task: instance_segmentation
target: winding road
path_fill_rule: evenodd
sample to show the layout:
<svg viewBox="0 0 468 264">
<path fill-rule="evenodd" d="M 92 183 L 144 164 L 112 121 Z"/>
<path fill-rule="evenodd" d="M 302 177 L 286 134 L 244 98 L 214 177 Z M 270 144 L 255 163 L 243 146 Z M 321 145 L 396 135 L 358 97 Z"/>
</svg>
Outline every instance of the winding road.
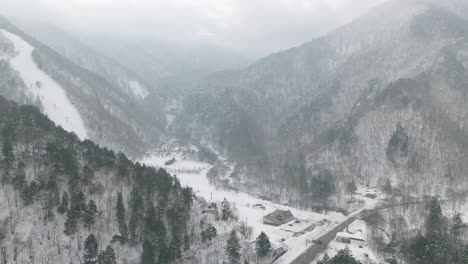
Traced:
<svg viewBox="0 0 468 264">
<path fill-rule="evenodd" d="M 291 262 L 291 264 L 309 264 L 320 254 L 325 251 L 329 243 L 336 237 L 337 233 L 341 232 L 348 225 L 354 222 L 355 220 L 364 218 L 369 216 L 377 212 L 388 209 L 398 207 L 405 205 L 407 206 L 413 204 L 426 204 L 429 200 L 425 200 L 421 201 L 417 201 L 404 204 L 400 204 L 386 205 L 369 210 L 364 209 L 360 213 L 350 217 L 343 222 L 332 230 L 328 232 L 320 237 L 316 239 L 322 241 L 322 245 L 313 244 L 305 251 Z"/>
</svg>

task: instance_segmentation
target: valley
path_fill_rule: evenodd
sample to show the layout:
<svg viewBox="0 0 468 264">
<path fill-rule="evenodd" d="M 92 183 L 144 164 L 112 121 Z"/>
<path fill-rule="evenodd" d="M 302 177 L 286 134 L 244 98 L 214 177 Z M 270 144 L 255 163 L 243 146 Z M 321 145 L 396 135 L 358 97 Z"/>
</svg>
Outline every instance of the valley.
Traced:
<svg viewBox="0 0 468 264">
<path fill-rule="evenodd" d="M 295 260 L 315 245 L 310 241 L 317 240 L 323 236 L 331 237 L 328 239 L 333 241 L 337 232 L 330 236 L 331 231 L 344 229 L 346 223 L 350 224 L 357 219 L 353 216 L 365 209 L 370 210 L 383 202 L 382 194 L 375 189 L 361 185 L 352 199 L 362 200 L 361 207 L 354 213 L 347 216 L 337 212 L 316 213 L 310 210 L 299 209 L 289 205 L 281 204 L 245 193 L 240 190 L 229 189 L 229 185 L 223 186 L 216 182 L 210 182 L 206 175 L 213 166 L 207 163 L 195 161 L 193 153 L 197 152 L 196 146 L 187 148 L 177 147 L 173 149 L 166 147 L 148 152 L 140 162 L 144 164 L 162 168 L 178 177 L 183 185 L 189 186 L 194 189 L 194 194 L 203 199 L 209 204 L 213 202 L 219 203 L 225 199 L 233 204 L 233 209 L 242 223 L 252 228 L 252 231 L 246 239 L 248 243 L 254 243 L 254 239 L 262 232 L 265 232 L 273 244 L 273 248 L 278 248 L 285 244 L 288 251 L 273 263 L 307 263 Z M 288 210 L 293 214 L 294 219 L 279 226 L 266 225 L 263 221 L 264 217 L 275 210 Z M 221 179 L 232 173 L 232 165 L 223 175 L 218 175 Z M 377 199 L 365 197 L 370 193 L 376 195 Z M 323 251 L 323 246 L 318 246 L 321 248 L 319 252 Z M 226 161 L 225 158 L 217 158 Z"/>
</svg>

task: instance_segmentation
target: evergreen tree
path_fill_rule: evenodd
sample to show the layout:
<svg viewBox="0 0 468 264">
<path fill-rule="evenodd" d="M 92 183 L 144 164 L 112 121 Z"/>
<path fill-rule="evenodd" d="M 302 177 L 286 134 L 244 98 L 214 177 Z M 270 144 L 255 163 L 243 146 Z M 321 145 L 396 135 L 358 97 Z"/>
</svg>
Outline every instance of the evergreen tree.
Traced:
<svg viewBox="0 0 468 264">
<path fill-rule="evenodd" d="M 11 143 L 9 139 L 5 138 L 3 142 L 2 149 L 4 168 L 4 173 L 2 179 L 2 184 L 8 183 L 10 180 L 10 172 L 13 167 L 13 165 L 15 161 L 15 157 L 12 144 Z"/>
<path fill-rule="evenodd" d="M 124 239 L 127 239 L 128 237 L 128 231 L 126 221 L 126 214 L 123 199 L 122 193 L 120 191 L 118 194 L 116 208 L 116 215 L 119 227 L 120 236 Z"/>
<path fill-rule="evenodd" d="M 352 182 L 347 184 L 346 189 L 346 190 L 350 195 L 350 196 L 354 194 L 357 190 L 356 183 L 355 185 L 354 179 Z"/>
<path fill-rule="evenodd" d="M 236 264 L 240 263 L 240 251 L 241 247 L 235 230 L 232 230 L 229 237 L 227 241 L 226 249 L 226 253 L 228 257 L 229 261 L 230 264 Z"/>
<path fill-rule="evenodd" d="M 145 240 L 142 245 L 143 252 L 142 253 L 141 260 L 141 264 L 155 264 L 155 254 L 153 245 L 147 240 Z"/>
<path fill-rule="evenodd" d="M 387 179 L 384 186 L 383 187 L 383 192 L 387 195 L 391 195 L 393 191 L 393 189 L 389 179 L 387 177 Z"/>
<path fill-rule="evenodd" d="M 68 211 L 68 193 L 65 191 L 63 191 L 62 196 L 61 202 L 57 210 L 59 212 L 57 213 L 63 214 Z"/>
<path fill-rule="evenodd" d="M 38 191 L 38 186 L 36 182 L 34 181 L 33 181 L 28 185 L 27 185 L 23 188 L 21 193 L 20 195 L 23 201 L 25 206 L 31 205 L 33 201 L 37 191 Z"/>
<path fill-rule="evenodd" d="M 209 224 L 208 224 L 205 229 L 201 232 L 202 242 L 211 241 L 212 239 L 213 238 L 217 236 L 217 231 L 215 227 L 213 225 Z"/>
<path fill-rule="evenodd" d="M 444 235 L 444 228 L 442 211 L 438 198 L 434 197 L 433 197 L 429 203 L 428 206 L 429 213 L 426 219 L 426 233 L 428 237 L 443 237 Z"/>
<path fill-rule="evenodd" d="M 94 201 L 92 200 L 91 199 L 88 203 L 87 208 L 84 215 L 84 221 L 89 230 L 90 228 L 95 222 L 96 216 L 98 212 L 97 207 Z"/>
<path fill-rule="evenodd" d="M 188 207 L 192 205 L 193 201 L 193 189 L 189 187 L 184 187 L 182 190 L 181 195 L 182 193 L 182 198 L 184 205 Z"/>
<path fill-rule="evenodd" d="M 462 250 L 460 257 L 460 264 L 468 264 L 468 245 L 466 245 Z"/>
<path fill-rule="evenodd" d="M 19 162 L 16 170 L 15 175 L 13 179 L 13 188 L 20 191 L 23 189 L 26 184 L 26 165 L 23 161 Z"/>
<path fill-rule="evenodd" d="M 85 252 L 83 258 L 85 262 L 83 263 L 88 264 L 95 264 L 97 260 L 98 252 L 98 244 L 93 234 L 90 234 L 86 239 L 84 243 L 84 248 Z"/>
<path fill-rule="evenodd" d="M 231 212 L 230 205 L 226 198 L 224 198 L 224 199 L 221 203 L 222 217 L 220 218 L 224 221 L 228 220 L 231 216 Z"/>
<path fill-rule="evenodd" d="M 130 205 L 131 213 L 129 225 L 129 238 L 132 243 L 136 243 L 138 240 L 138 234 L 140 230 L 138 230 L 138 226 L 142 226 L 144 222 L 143 220 L 144 218 L 143 200 L 139 192 L 136 188 L 133 188 L 130 194 Z"/>
<path fill-rule="evenodd" d="M 263 257 L 267 256 L 271 249 L 271 244 L 267 235 L 263 232 L 261 232 L 261 233 L 257 238 L 255 244 L 256 242 L 256 250 L 257 254 L 261 257 Z"/>
<path fill-rule="evenodd" d="M 91 183 L 94 176 L 94 174 L 90 167 L 87 165 L 86 164 L 83 168 L 83 176 L 81 177 L 83 184 L 87 186 L 88 185 Z"/>
<path fill-rule="evenodd" d="M 65 223 L 65 228 L 64 233 L 68 235 L 74 234 L 76 231 L 78 221 L 82 215 L 83 215 L 86 210 L 86 205 L 84 195 L 82 191 L 78 191 L 80 192 L 76 192 L 72 193 L 71 200 L 71 205 L 67 213 L 67 219 Z"/>
<path fill-rule="evenodd" d="M 174 176 L 174 180 L 173 185 L 174 190 L 179 191 L 181 189 L 181 185 L 180 181 L 177 176 Z"/>
<path fill-rule="evenodd" d="M 341 250 L 328 262 L 331 264 L 361 264 L 361 262 L 357 261 L 352 255 L 348 248 Z"/>
<path fill-rule="evenodd" d="M 114 249 L 110 246 L 107 246 L 105 250 L 103 250 L 99 253 L 98 260 L 98 264 L 117 264 L 116 257 Z"/>
</svg>

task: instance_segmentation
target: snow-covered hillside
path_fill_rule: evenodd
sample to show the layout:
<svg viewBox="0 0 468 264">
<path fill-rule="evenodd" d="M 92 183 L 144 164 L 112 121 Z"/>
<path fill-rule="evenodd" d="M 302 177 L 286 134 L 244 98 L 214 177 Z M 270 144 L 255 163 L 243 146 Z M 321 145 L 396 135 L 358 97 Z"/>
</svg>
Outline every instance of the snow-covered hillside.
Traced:
<svg viewBox="0 0 468 264">
<path fill-rule="evenodd" d="M 62 87 L 39 68 L 34 61 L 32 55 L 34 48 L 20 37 L 5 30 L 1 29 L 0 32 L 13 43 L 15 52 L 10 58 L 7 58 L 14 69 L 19 72 L 25 84 L 31 93 L 35 96 L 34 101 L 37 97 L 40 101 L 44 111 L 56 124 L 62 126 L 66 131 L 73 132 L 80 138 L 84 140 L 87 136 L 86 128 L 83 121 L 77 109 L 70 101 L 67 97 L 66 91 Z"/>
</svg>

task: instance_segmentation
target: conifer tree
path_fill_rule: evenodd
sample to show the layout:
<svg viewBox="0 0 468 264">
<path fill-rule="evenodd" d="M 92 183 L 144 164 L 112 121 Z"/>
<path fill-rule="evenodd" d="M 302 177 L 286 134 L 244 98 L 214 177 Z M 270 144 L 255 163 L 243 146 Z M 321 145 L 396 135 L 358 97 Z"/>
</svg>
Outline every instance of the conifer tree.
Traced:
<svg viewBox="0 0 468 264">
<path fill-rule="evenodd" d="M 221 203 L 222 213 L 222 217 L 220 218 L 224 221 L 228 220 L 231 216 L 231 212 L 230 205 L 226 198 L 224 198 L 224 199 Z"/>
<path fill-rule="evenodd" d="M 228 257 L 229 261 L 230 264 L 236 264 L 240 263 L 240 249 L 241 249 L 238 237 L 237 237 L 235 229 L 234 231 L 233 229 L 227 241 L 226 249 L 225 250 Z"/>
<path fill-rule="evenodd" d="M 2 184 L 8 183 L 10 179 L 10 173 L 12 168 L 15 161 L 15 157 L 12 144 L 8 138 L 5 138 L 3 142 L 2 149 L 4 168 L 4 173 L 2 179 Z"/>
<path fill-rule="evenodd" d="M 271 244 L 267 235 L 263 232 L 261 232 L 261 234 L 257 237 L 256 242 L 256 251 L 259 256 L 262 257 L 267 256 L 271 249 Z"/>
<path fill-rule="evenodd" d="M 124 239 L 128 239 L 128 230 L 126 220 L 126 214 L 123 199 L 122 193 L 120 191 L 118 194 L 116 208 L 116 215 L 119 227 L 120 236 Z"/>
<path fill-rule="evenodd" d="M 98 244 L 93 234 L 90 234 L 86 239 L 84 243 L 84 248 L 85 252 L 83 258 L 85 262 L 83 263 L 88 264 L 95 264 L 97 260 L 98 252 Z"/>
<path fill-rule="evenodd" d="M 92 200 L 91 199 L 88 203 L 87 208 L 84 215 L 84 221 L 89 230 L 90 228 L 95 222 L 96 216 L 98 212 L 97 207 L 94 201 Z"/>
<path fill-rule="evenodd" d="M 59 212 L 57 213 L 63 214 L 68 211 L 68 193 L 65 191 L 63 191 L 62 196 L 61 202 L 57 210 Z"/>
<path fill-rule="evenodd" d="M 117 264 L 116 257 L 114 249 L 110 246 L 107 246 L 105 250 L 103 250 L 99 253 L 98 260 L 98 264 Z"/>
</svg>

